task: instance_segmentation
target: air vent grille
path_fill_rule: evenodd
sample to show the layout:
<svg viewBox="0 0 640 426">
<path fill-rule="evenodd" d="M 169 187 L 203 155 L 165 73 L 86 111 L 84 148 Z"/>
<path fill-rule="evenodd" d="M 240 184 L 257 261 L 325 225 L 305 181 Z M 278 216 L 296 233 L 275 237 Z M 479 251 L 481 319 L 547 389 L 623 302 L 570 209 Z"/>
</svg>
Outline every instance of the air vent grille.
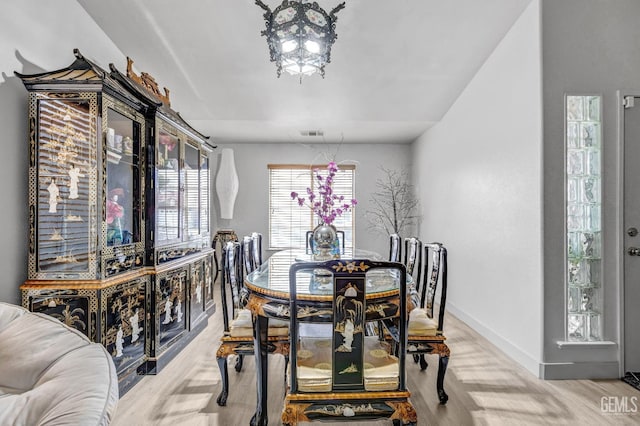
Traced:
<svg viewBox="0 0 640 426">
<path fill-rule="evenodd" d="M 320 136 L 324 136 L 324 131 L 322 130 L 301 130 L 300 132 L 301 136 L 313 136 L 311 137 Z"/>
</svg>

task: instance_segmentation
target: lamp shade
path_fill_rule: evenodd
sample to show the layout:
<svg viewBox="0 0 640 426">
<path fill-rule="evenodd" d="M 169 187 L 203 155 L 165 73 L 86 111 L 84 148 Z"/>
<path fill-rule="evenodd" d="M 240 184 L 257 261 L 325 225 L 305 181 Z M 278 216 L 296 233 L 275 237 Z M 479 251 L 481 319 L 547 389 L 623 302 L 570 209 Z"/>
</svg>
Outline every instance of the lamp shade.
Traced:
<svg viewBox="0 0 640 426">
<path fill-rule="evenodd" d="M 216 190 L 220 206 L 220 217 L 223 219 L 232 219 L 235 201 L 238 193 L 239 186 L 239 182 L 235 166 L 233 149 L 225 148 L 221 152 L 221 159 L 220 164 L 216 178 Z"/>
</svg>

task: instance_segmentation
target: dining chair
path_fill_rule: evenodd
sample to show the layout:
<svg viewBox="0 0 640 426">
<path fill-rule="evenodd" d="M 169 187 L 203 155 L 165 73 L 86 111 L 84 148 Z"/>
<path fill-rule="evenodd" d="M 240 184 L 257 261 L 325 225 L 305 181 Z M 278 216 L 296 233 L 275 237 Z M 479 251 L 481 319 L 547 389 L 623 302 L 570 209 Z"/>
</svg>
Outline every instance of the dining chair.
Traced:
<svg viewBox="0 0 640 426">
<path fill-rule="evenodd" d="M 426 370 L 428 365 L 424 355 L 433 354 L 439 356 L 439 365 L 436 383 L 437 392 L 440 403 L 444 405 L 449 400 L 443 386 L 450 353 L 444 332 L 444 317 L 446 304 L 447 284 L 447 251 L 443 244 L 437 243 L 423 243 L 424 257 L 422 277 L 415 288 L 409 288 L 408 296 L 414 308 L 410 310 L 408 321 L 408 339 L 407 352 L 414 357 L 415 361 L 420 363 L 421 370 Z M 397 322 L 386 319 L 383 322 L 384 333 L 386 340 L 397 342 L 399 337 Z M 438 303 L 437 318 L 434 317 L 435 303 L 438 296 L 438 287 L 440 283 L 440 289 Z"/>
<path fill-rule="evenodd" d="M 439 366 L 437 376 L 437 392 L 441 404 L 446 404 L 448 397 L 444 389 L 443 384 L 450 354 L 450 350 L 445 342 L 444 324 L 448 279 L 447 248 L 441 243 L 435 242 L 433 243 L 424 243 L 424 258 L 423 279 L 418 283 L 414 297 L 414 303 L 417 302 L 417 307 L 410 312 L 408 326 L 408 353 L 419 357 L 420 366 L 421 370 L 426 370 L 428 366 L 425 355 L 434 354 L 439 356 Z M 440 290 L 438 296 L 438 285 L 440 285 Z M 437 318 L 433 312 L 437 311 Z"/>
<path fill-rule="evenodd" d="M 401 237 L 396 233 L 390 234 L 389 252 L 389 256 L 388 260 L 394 262 L 401 262 Z"/>
<path fill-rule="evenodd" d="M 404 239 L 404 258 L 403 262 L 407 270 L 407 274 L 412 277 L 412 284 L 408 288 L 408 293 L 413 296 L 414 305 L 415 307 L 419 306 L 419 294 L 421 281 L 422 265 L 422 243 L 417 237 L 412 237 Z M 415 362 L 426 362 L 423 355 L 414 354 L 413 358 Z"/>
<path fill-rule="evenodd" d="M 289 383 L 282 414 L 282 425 L 293 426 L 303 421 L 328 420 L 346 420 L 363 421 L 379 418 L 390 418 L 395 425 L 416 425 L 417 414 L 409 399 L 410 394 L 406 386 L 405 364 L 407 328 L 406 268 L 401 263 L 366 260 L 331 260 L 326 262 L 297 262 L 289 269 L 291 357 Z M 375 336 L 365 336 L 366 321 L 374 321 L 382 317 L 397 317 L 399 321 L 399 351 L 397 356 L 393 356 L 391 345 Z M 382 281 L 387 286 L 394 280 L 398 283 L 399 295 L 390 311 L 369 310 L 376 302 L 366 295 Z M 313 285 L 313 281 L 327 278 L 333 283 L 332 292 L 326 300 L 312 301 L 297 296 L 297 290 L 303 286 Z M 330 325 L 324 335 L 302 335 L 299 330 L 302 325 L 317 322 Z"/>
<path fill-rule="evenodd" d="M 409 238 L 405 238 L 404 243 L 404 258 L 403 262 L 407 270 L 408 275 L 412 276 L 414 283 L 420 283 L 422 270 L 422 243 L 417 237 L 411 237 Z"/>
<path fill-rule="evenodd" d="M 259 268 L 263 263 L 263 255 L 262 244 L 263 234 L 256 232 L 251 233 L 252 247 L 251 253 L 252 252 L 253 265 L 254 269 Z"/>
<path fill-rule="evenodd" d="M 250 273 L 255 269 L 253 257 L 253 241 L 251 236 L 244 236 L 241 243 L 242 263 L 244 266 L 244 275 L 248 275 Z"/>
<path fill-rule="evenodd" d="M 306 231 L 306 237 L 305 242 L 306 240 L 305 253 L 308 254 L 312 254 L 313 241 L 313 231 Z M 345 232 L 342 230 L 336 230 L 341 249 L 341 253 L 345 253 Z"/>
<path fill-rule="evenodd" d="M 246 276 L 259 267 L 261 263 L 255 263 L 255 251 L 254 246 L 259 243 L 254 240 L 253 234 L 250 236 L 244 236 L 240 244 L 241 250 L 242 264 L 244 267 L 244 276 Z M 248 292 L 244 286 L 241 286 L 240 294 L 239 295 L 242 306 L 246 305 L 248 298 Z M 244 360 L 244 354 L 238 354 L 236 360 L 235 369 L 239 372 L 242 368 Z"/>
<path fill-rule="evenodd" d="M 245 308 L 247 291 L 244 287 L 242 269 L 242 251 L 240 242 L 227 242 L 223 249 L 222 258 L 223 268 L 221 278 L 221 300 L 224 331 L 220 339 L 220 345 L 216 353 L 216 358 L 221 373 L 222 389 L 217 399 L 218 406 L 225 406 L 229 389 L 227 358 L 231 355 L 236 355 L 235 371 L 241 372 L 244 356 L 254 356 L 253 324 L 251 311 Z M 289 323 L 285 321 L 271 320 L 268 329 L 268 345 L 270 354 L 282 354 L 285 358 L 285 372 L 288 363 L 289 351 Z"/>
</svg>

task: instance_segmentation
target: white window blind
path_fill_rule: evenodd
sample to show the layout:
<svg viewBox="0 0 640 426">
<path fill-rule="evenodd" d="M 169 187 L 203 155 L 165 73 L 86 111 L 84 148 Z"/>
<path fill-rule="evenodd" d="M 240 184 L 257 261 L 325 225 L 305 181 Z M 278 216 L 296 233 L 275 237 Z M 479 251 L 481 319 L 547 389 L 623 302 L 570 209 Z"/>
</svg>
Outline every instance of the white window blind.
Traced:
<svg viewBox="0 0 640 426">
<path fill-rule="evenodd" d="M 318 223 L 318 219 L 311 209 L 305 206 L 299 206 L 296 200 L 292 200 L 290 192 L 296 192 L 308 200 L 307 187 L 312 188 L 317 195 L 313 169 L 319 168 L 323 176 L 327 174 L 326 165 L 273 165 L 268 165 L 269 173 L 269 249 L 305 248 L 305 240 L 307 231 L 312 230 Z M 334 178 L 333 189 L 335 194 L 344 196 L 345 203 L 354 198 L 355 165 L 341 165 L 338 172 Z M 353 214 L 351 210 L 336 218 L 334 225 L 337 229 L 345 232 L 345 245 L 348 249 L 353 247 Z"/>
</svg>

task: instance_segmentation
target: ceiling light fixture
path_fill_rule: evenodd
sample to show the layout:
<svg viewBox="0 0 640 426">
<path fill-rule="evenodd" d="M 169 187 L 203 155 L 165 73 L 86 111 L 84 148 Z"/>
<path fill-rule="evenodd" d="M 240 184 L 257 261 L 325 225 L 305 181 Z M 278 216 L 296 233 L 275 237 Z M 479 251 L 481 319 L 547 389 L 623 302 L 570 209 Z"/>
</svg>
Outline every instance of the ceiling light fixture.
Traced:
<svg viewBox="0 0 640 426">
<path fill-rule="evenodd" d="M 285 0 L 272 11 L 269 7 L 260 0 L 255 0 L 256 4 L 265 10 L 264 16 L 266 29 L 260 33 L 267 38 L 270 52 L 270 60 L 277 64 L 277 74 L 279 78 L 283 70 L 293 75 L 300 75 L 300 82 L 302 82 L 302 76 L 318 73 L 324 78 L 324 66 L 330 62 L 331 48 L 337 37 L 335 30 L 337 18 L 335 14 L 346 6 L 344 1 L 328 13 L 319 6 L 317 2 L 310 3 L 305 0 Z"/>
</svg>

